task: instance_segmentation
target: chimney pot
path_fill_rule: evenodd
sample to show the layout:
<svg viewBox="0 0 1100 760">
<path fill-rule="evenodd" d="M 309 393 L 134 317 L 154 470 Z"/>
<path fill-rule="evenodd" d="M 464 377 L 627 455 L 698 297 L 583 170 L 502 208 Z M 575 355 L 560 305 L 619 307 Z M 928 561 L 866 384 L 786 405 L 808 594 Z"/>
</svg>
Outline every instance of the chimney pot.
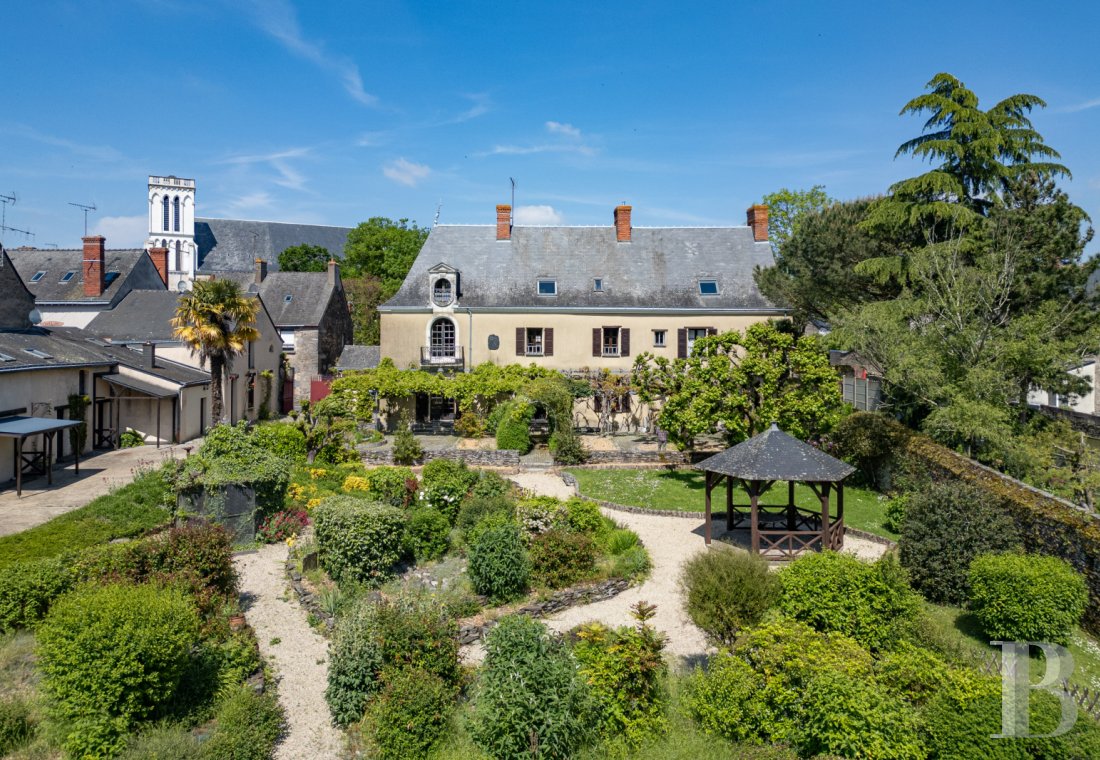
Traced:
<svg viewBox="0 0 1100 760">
<path fill-rule="evenodd" d="M 496 240 L 510 240 L 511 236 L 512 220 L 511 214 L 512 210 L 511 206 L 507 204 L 496 205 L 497 217 L 497 229 Z"/>
<path fill-rule="evenodd" d="M 340 282 L 340 274 L 338 262 L 334 259 L 330 259 L 328 263 L 328 283 L 330 287 L 336 287 Z"/>
<path fill-rule="evenodd" d="M 755 242 L 767 242 L 769 237 L 768 216 L 768 206 L 760 204 L 754 204 L 747 209 L 747 225 L 752 229 Z"/>
<path fill-rule="evenodd" d="M 153 247 L 148 250 L 148 254 L 166 287 L 168 284 L 168 263 L 169 249 L 162 247 Z"/>
<path fill-rule="evenodd" d="M 614 223 L 616 234 L 616 238 L 618 242 L 631 242 L 631 217 L 632 207 L 628 205 L 619 205 L 614 210 Z"/>
<path fill-rule="evenodd" d="M 256 284 L 261 284 L 265 279 L 267 275 L 267 261 L 256 257 L 254 264 L 255 277 L 254 278 Z"/>
<path fill-rule="evenodd" d="M 151 342 L 143 342 L 143 367 L 150 370 L 155 368 L 155 344 Z"/>
<path fill-rule="evenodd" d="M 94 298 L 101 296 L 105 288 L 105 238 L 101 236 L 88 236 L 83 238 L 83 282 L 84 296 Z"/>
</svg>

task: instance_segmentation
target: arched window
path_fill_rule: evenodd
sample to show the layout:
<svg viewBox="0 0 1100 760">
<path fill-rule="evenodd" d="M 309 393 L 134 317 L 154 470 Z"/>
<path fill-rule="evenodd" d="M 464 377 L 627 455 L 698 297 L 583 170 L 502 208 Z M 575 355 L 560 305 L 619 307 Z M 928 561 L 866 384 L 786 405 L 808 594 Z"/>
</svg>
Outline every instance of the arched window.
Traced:
<svg viewBox="0 0 1100 760">
<path fill-rule="evenodd" d="M 180 225 L 180 200 L 179 196 L 175 196 L 173 201 L 174 223 L 174 231 L 179 232 L 181 228 Z"/>
<path fill-rule="evenodd" d="M 174 244 L 174 271 L 181 271 L 181 242 L 177 240 Z"/>
<path fill-rule="evenodd" d="M 442 318 L 435 320 L 432 324 L 430 334 L 430 356 L 434 359 L 449 359 L 455 356 L 455 345 L 456 335 L 454 323 L 449 319 Z"/>
<path fill-rule="evenodd" d="M 168 196 L 164 196 L 162 200 L 163 224 L 163 231 L 169 231 L 169 200 Z"/>
<path fill-rule="evenodd" d="M 436 280 L 433 286 L 433 290 L 432 299 L 434 304 L 438 306 L 446 306 L 450 304 L 452 300 L 452 287 L 450 281 L 443 278 Z"/>
</svg>

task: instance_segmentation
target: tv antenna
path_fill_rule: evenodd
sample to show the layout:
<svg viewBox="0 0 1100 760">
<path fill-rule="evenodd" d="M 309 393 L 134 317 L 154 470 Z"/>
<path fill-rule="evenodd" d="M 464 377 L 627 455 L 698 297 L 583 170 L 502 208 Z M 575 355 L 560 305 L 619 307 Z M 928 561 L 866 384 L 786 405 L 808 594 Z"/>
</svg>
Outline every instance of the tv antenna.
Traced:
<svg viewBox="0 0 1100 760">
<path fill-rule="evenodd" d="M 84 236 L 87 237 L 87 229 L 88 211 L 96 211 L 97 209 L 95 204 L 88 205 L 79 203 L 69 202 L 68 204 L 82 209 L 84 213 Z"/>
<path fill-rule="evenodd" d="M 433 221 L 433 227 L 438 225 L 441 209 L 443 203 L 441 198 L 438 203 L 435 215 Z"/>
<path fill-rule="evenodd" d="M 509 179 L 511 184 L 511 210 L 514 215 L 515 203 L 515 191 L 516 183 L 515 179 L 510 177 Z"/>
<path fill-rule="evenodd" d="M 0 237 L 4 231 L 18 232 L 29 237 L 33 237 L 34 233 L 22 229 L 10 227 L 6 225 L 6 210 L 9 204 L 13 206 L 17 203 L 17 197 L 15 191 L 12 191 L 11 195 L 0 194 L 0 204 L 4 207 L 0 211 Z"/>
</svg>

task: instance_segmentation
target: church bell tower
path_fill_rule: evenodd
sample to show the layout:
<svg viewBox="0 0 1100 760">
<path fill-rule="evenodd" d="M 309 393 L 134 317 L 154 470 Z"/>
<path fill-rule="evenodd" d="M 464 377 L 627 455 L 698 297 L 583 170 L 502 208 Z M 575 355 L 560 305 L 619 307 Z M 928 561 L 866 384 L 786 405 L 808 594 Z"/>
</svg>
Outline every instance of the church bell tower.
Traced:
<svg viewBox="0 0 1100 760">
<path fill-rule="evenodd" d="M 149 221 L 146 248 L 160 247 L 168 249 L 169 289 L 179 290 L 181 282 L 185 287 L 194 281 L 198 264 L 194 235 L 195 223 L 195 180 L 168 176 L 148 176 Z"/>
</svg>

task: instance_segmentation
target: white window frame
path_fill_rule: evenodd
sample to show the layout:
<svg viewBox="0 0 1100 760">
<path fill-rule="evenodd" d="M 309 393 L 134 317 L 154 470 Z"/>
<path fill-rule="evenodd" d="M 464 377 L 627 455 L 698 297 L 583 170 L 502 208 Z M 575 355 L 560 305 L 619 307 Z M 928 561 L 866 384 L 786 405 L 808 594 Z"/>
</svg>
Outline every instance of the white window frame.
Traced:
<svg viewBox="0 0 1100 760">
<path fill-rule="evenodd" d="M 720 290 L 717 279 L 711 278 L 704 279 L 700 279 L 698 283 L 699 294 L 703 296 L 715 296 L 720 295 Z M 713 284 L 714 292 L 704 292 L 704 284 Z"/>
<path fill-rule="evenodd" d="M 667 329 L 653 329 L 653 347 L 667 347 Z"/>
<path fill-rule="evenodd" d="M 708 333 L 707 328 L 687 328 L 687 355 L 692 356 L 693 347 L 696 340 L 707 337 Z"/>
<path fill-rule="evenodd" d="M 613 328 L 601 328 L 601 345 L 602 349 L 601 354 L 604 357 L 617 357 L 621 356 L 621 348 L 622 344 L 621 339 L 621 327 Z M 615 338 L 612 346 L 608 339 L 609 334 L 613 334 Z"/>
<path fill-rule="evenodd" d="M 525 330 L 525 356 L 545 356 L 545 332 L 544 328 L 537 328 L 527 327 Z M 532 337 L 538 336 L 534 343 Z"/>
<path fill-rule="evenodd" d="M 558 295 L 557 283 L 556 279 L 544 278 L 539 278 L 536 285 L 537 295 L 545 297 L 552 297 Z M 552 288 L 553 292 L 543 292 L 543 284 L 549 284 Z"/>
<path fill-rule="evenodd" d="M 602 293 L 604 290 L 604 282 L 603 278 L 598 277 L 593 279 L 593 291 Z"/>
</svg>

